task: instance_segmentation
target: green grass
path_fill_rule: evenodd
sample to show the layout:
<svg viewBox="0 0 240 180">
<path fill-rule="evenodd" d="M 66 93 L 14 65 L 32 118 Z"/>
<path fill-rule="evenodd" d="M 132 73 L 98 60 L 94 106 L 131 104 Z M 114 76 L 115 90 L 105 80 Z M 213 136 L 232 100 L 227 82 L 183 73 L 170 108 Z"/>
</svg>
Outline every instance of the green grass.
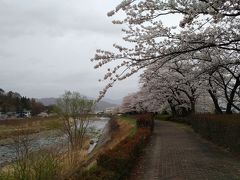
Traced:
<svg viewBox="0 0 240 180">
<path fill-rule="evenodd" d="M 164 121 L 168 120 L 169 117 L 171 117 L 171 115 L 156 115 L 155 118 L 155 120 L 163 120 Z"/>
<path fill-rule="evenodd" d="M 137 126 L 136 119 L 132 116 L 128 115 L 124 115 L 120 117 L 120 119 L 128 122 L 128 123 L 133 125 L 133 127 L 130 132 L 129 135 L 131 138 L 137 131 Z"/>
</svg>

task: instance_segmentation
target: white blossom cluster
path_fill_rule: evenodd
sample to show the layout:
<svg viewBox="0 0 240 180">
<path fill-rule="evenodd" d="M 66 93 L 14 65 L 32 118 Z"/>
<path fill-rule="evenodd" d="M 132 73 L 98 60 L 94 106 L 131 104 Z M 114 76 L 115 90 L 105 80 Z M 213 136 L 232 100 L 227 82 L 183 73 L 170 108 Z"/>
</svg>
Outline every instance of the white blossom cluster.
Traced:
<svg viewBox="0 0 240 180">
<path fill-rule="evenodd" d="M 170 98 L 171 103 L 179 107 L 187 109 L 193 109 L 190 100 L 189 95 L 193 96 L 191 101 L 196 101 L 200 88 L 209 94 L 218 110 L 217 104 L 229 104 L 227 109 L 235 110 L 239 110 L 239 78 L 237 74 L 240 45 L 240 0 L 145 0 L 123 0 L 114 10 L 108 13 L 108 16 L 113 16 L 120 11 L 125 12 L 125 19 L 114 20 L 113 23 L 126 25 L 127 29 L 123 29 L 124 36 L 123 39 L 132 45 L 129 47 L 124 47 L 115 43 L 113 47 L 117 49 L 117 53 L 101 50 L 97 50 L 96 54 L 92 61 L 96 63 L 95 68 L 99 68 L 114 61 L 118 63 L 116 67 L 107 71 L 105 76 L 100 80 L 108 82 L 105 89 L 101 91 L 99 99 L 102 98 L 109 88 L 116 82 L 127 78 L 145 67 L 146 71 L 142 75 L 141 82 L 145 78 L 149 78 L 148 83 L 143 82 L 143 86 L 152 90 L 151 84 L 157 84 L 161 91 L 156 90 L 157 93 L 165 94 L 163 99 Z M 179 27 L 170 27 L 163 24 L 162 19 L 173 14 L 181 15 L 182 19 L 179 23 Z M 163 89 L 168 89 L 169 93 L 162 93 Z M 178 71 L 183 71 L 185 75 L 184 76 Z M 195 89 L 193 94 L 191 88 Z M 157 78 L 160 74 L 161 78 Z M 177 87 L 177 94 L 175 91 Z"/>
</svg>

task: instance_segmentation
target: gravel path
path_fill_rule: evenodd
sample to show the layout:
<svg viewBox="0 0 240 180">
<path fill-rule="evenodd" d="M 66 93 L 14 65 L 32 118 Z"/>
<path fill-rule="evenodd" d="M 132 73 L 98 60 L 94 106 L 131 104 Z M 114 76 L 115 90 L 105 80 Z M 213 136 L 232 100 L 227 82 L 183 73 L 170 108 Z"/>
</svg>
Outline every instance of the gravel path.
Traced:
<svg viewBox="0 0 240 180">
<path fill-rule="evenodd" d="M 209 142 L 202 139 L 188 127 L 180 124 L 164 121 L 156 121 L 153 135 L 149 144 L 145 149 L 143 154 L 139 161 L 138 165 L 134 168 L 130 180 L 156 180 L 154 179 L 163 180 L 240 180 L 240 159 L 235 157 L 234 156 Z"/>
</svg>

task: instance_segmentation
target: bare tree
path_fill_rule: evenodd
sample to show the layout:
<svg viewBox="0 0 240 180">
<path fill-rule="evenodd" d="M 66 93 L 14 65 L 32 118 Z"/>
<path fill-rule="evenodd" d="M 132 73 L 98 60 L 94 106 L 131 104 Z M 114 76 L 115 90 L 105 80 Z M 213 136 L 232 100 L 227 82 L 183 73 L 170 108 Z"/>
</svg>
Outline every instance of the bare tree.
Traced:
<svg viewBox="0 0 240 180">
<path fill-rule="evenodd" d="M 70 146 L 71 150 L 77 149 L 81 149 L 82 147 L 84 138 L 86 134 L 87 128 L 89 124 L 89 119 L 88 114 L 91 110 L 93 105 L 93 101 L 88 99 L 83 96 L 82 96 L 77 92 L 73 92 L 67 91 L 58 99 L 57 104 L 58 112 L 62 119 L 64 123 L 64 131 L 66 134 L 68 138 L 69 148 Z"/>
<path fill-rule="evenodd" d="M 19 128 L 19 134 L 13 139 L 14 141 L 14 145 L 16 156 L 16 161 L 14 165 L 13 163 L 13 176 L 17 179 L 25 179 L 27 180 L 31 178 L 31 170 L 30 161 L 31 145 L 31 141 L 30 136 L 28 131 L 26 134 L 21 135 L 20 132 L 21 132 Z"/>
</svg>

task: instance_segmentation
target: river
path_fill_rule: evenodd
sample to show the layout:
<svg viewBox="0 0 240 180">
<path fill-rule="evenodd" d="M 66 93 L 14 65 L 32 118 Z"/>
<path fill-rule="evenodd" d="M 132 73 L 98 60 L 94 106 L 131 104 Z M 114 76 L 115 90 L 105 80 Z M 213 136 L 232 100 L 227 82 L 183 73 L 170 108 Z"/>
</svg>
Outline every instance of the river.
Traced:
<svg viewBox="0 0 240 180">
<path fill-rule="evenodd" d="M 53 147 L 53 146 L 66 147 L 66 135 L 59 131 L 54 130 L 56 131 L 46 131 L 30 135 L 29 136 L 30 151 L 32 152 L 37 151 L 41 149 L 45 149 Z M 93 150 L 102 134 L 104 131 L 104 129 L 108 123 L 109 119 L 110 118 L 108 118 L 101 117 L 96 120 L 91 121 L 89 125 L 88 126 L 88 134 L 90 135 L 92 143 L 88 149 L 88 153 L 89 153 Z M 11 138 L 7 139 L 0 140 L 0 167 L 4 166 L 6 164 L 15 160 L 16 158 L 16 144 Z"/>
</svg>

